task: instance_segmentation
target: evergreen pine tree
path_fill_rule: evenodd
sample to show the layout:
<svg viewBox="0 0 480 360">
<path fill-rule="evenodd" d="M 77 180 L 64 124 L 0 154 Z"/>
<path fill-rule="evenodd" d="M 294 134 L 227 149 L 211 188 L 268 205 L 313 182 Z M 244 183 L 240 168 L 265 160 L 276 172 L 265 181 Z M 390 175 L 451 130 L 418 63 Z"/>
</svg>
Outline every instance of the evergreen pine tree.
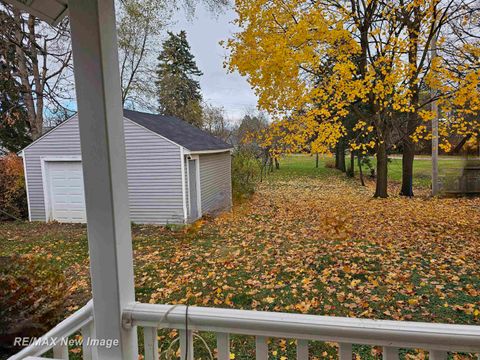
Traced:
<svg viewBox="0 0 480 360">
<path fill-rule="evenodd" d="M 157 79 L 159 106 L 159 110 L 160 114 L 165 115 L 177 116 L 199 127 L 202 125 L 202 108 L 201 104 L 202 98 L 199 81 L 195 79 L 204 74 L 198 69 L 193 55 L 190 51 L 190 47 L 186 38 L 186 31 L 181 31 L 178 35 L 171 32 L 168 33 L 168 38 L 163 44 L 163 48 L 158 58 Z"/>
</svg>

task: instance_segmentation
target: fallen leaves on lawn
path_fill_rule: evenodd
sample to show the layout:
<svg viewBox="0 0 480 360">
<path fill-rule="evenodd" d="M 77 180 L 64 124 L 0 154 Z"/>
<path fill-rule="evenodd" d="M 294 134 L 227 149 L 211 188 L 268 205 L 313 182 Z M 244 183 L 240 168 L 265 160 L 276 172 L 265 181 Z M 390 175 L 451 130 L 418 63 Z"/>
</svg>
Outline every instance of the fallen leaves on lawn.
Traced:
<svg viewBox="0 0 480 360">
<path fill-rule="evenodd" d="M 192 238 L 173 239 L 166 242 L 159 236 L 159 243 L 142 241 L 137 251 L 137 264 L 155 277 L 142 277 L 138 286 L 144 299 L 153 303 L 187 303 L 201 305 L 362 317 L 466 323 L 479 323 L 480 301 L 477 290 L 480 286 L 479 262 L 480 258 L 480 199 L 389 198 L 384 200 L 372 199 L 368 192 L 339 177 L 329 178 L 300 178 L 263 184 L 250 203 L 244 204 L 233 212 L 203 225 Z"/>
<path fill-rule="evenodd" d="M 251 200 L 235 208 L 233 212 L 182 229 L 151 226 L 133 226 L 137 297 L 139 301 L 157 303 L 187 303 L 197 305 L 308 313 L 312 314 L 480 324 L 480 239 L 480 199 L 455 199 L 407 198 L 372 199 L 370 191 L 339 176 L 331 175 L 322 177 L 300 177 L 264 182 Z M 83 305 L 90 296 L 88 257 L 85 227 L 80 225 L 26 223 L 22 224 L 0 224 L 0 254 L 31 253 L 48 258 L 62 268 L 69 282 L 70 310 Z"/>
</svg>

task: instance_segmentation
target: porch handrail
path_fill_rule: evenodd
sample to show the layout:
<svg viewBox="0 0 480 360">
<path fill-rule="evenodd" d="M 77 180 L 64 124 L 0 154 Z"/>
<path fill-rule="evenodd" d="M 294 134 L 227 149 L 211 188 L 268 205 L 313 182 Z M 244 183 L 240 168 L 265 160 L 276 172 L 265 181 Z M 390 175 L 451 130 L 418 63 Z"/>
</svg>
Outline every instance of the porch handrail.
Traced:
<svg viewBox="0 0 480 360">
<path fill-rule="evenodd" d="M 336 342 L 340 344 L 339 359 L 352 359 L 352 344 L 383 346 L 384 350 L 384 359 L 398 359 L 397 348 L 423 349 L 428 350 L 432 359 L 446 359 L 447 352 L 459 352 L 480 353 L 480 326 L 470 325 L 443 324 L 420 322 L 364 319 L 275 312 L 213 308 L 179 305 L 165 305 L 134 303 L 125 309 L 122 321 L 124 327 L 139 326 L 144 327 L 145 345 L 145 359 L 158 359 L 157 328 L 179 329 L 180 333 L 180 346 L 182 353 L 186 356 L 186 346 L 190 348 L 188 359 L 193 360 L 193 344 L 192 331 L 207 331 L 216 333 L 220 359 L 229 359 L 229 334 L 235 334 L 256 336 L 257 359 L 267 359 L 268 346 L 265 341 L 269 338 L 285 338 L 297 340 L 297 359 L 308 359 L 308 340 Z M 55 358 L 68 360 L 68 347 L 64 345 L 55 346 L 50 342 L 43 344 L 42 340 L 67 338 L 80 329 L 84 337 L 93 336 L 93 303 L 91 302 L 60 323 L 39 339 L 38 343 L 30 345 L 8 359 L 19 360 L 43 355 L 49 350 L 53 348 Z M 95 359 L 98 357 L 88 347 L 84 347 L 83 359 Z"/>
<path fill-rule="evenodd" d="M 93 323 L 93 302 L 91 299 L 86 305 L 58 324 L 53 328 L 28 346 L 9 358 L 9 360 L 20 360 L 29 357 L 37 357 L 44 354 L 55 346 L 52 341 L 54 339 L 59 339 L 66 338 L 81 329 L 92 323 Z"/>
<path fill-rule="evenodd" d="M 405 348 L 420 348 L 428 350 L 434 350 L 454 352 L 480 352 L 480 326 L 403 321 L 379 320 L 274 312 L 198 307 L 194 306 L 188 307 L 188 315 L 186 306 L 179 306 L 135 303 L 124 311 L 123 322 L 124 326 L 140 326 L 152 328 L 168 328 L 184 330 L 187 316 L 189 330 L 211 331 L 218 333 L 230 333 L 268 337 L 328 341 L 341 343 L 374 345 L 386 347 Z"/>
</svg>

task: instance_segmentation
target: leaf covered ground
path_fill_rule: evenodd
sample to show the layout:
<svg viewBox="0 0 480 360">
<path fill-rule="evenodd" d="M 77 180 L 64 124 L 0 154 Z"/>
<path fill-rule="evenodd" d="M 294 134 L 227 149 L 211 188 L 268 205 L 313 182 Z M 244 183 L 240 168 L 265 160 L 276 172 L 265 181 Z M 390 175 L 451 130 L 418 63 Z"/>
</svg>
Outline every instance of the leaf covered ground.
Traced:
<svg viewBox="0 0 480 360">
<path fill-rule="evenodd" d="M 384 319 L 395 319 L 470 324 L 480 325 L 480 198 L 434 199 L 425 196 L 409 199 L 394 196 L 386 200 L 372 199 L 372 188 L 363 188 L 355 181 L 324 167 L 314 169 L 314 159 L 293 157 L 282 163 L 282 169 L 270 176 L 261 184 L 252 199 L 236 206 L 232 212 L 213 219 L 202 221 L 186 228 L 162 227 L 134 225 L 133 230 L 137 297 L 139 301 L 157 303 L 186 303 L 198 305 Z M 2 223 L 0 227 L 0 255 L 27 254 L 44 257 L 62 268 L 69 282 L 69 310 L 73 311 L 90 297 L 86 231 L 83 225 L 28 223 Z"/>
<path fill-rule="evenodd" d="M 430 199 L 423 197 L 408 199 L 395 197 L 385 200 L 371 199 L 371 189 L 364 189 L 331 170 L 318 177 L 276 176 L 263 184 L 250 202 L 236 208 L 234 212 L 216 219 L 196 229 L 188 229 L 185 237 L 166 244 L 150 242 L 150 235 L 138 234 L 136 251 L 137 267 L 146 270 L 138 274 L 139 294 L 143 300 L 152 302 L 175 301 L 206 305 L 319 314 L 464 323 L 479 323 L 480 317 L 480 206 L 480 199 Z"/>
</svg>

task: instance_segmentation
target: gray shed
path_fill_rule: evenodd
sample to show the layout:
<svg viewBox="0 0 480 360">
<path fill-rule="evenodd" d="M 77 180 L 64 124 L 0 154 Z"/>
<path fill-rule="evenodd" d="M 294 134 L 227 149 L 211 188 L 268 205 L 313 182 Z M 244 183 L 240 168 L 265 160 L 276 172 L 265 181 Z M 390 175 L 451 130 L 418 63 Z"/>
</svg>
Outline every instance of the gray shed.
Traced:
<svg viewBox="0 0 480 360">
<path fill-rule="evenodd" d="M 124 110 L 124 125 L 130 210 L 130 216 L 133 223 L 174 224 L 189 223 L 206 214 L 215 214 L 230 209 L 232 204 L 231 183 L 231 146 L 220 140 L 178 118 Z M 86 222 L 86 218 L 78 120 L 78 116 L 73 116 L 22 150 L 24 164 L 30 221 Z"/>
</svg>

